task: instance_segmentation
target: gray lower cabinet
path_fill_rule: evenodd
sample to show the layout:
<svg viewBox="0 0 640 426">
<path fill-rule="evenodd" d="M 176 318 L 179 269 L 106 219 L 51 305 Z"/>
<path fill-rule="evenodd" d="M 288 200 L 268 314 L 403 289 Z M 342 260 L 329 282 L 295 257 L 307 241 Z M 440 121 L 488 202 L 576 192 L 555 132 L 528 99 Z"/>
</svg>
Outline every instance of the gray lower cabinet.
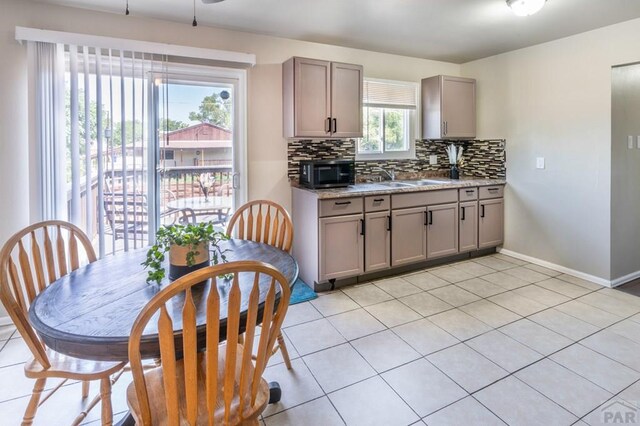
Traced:
<svg viewBox="0 0 640 426">
<path fill-rule="evenodd" d="M 426 232 L 426 207 L 418 207 L 416 208 L 399 209 L 391 211 L 392 224 L 391 247 L 391 266 L 397 266 L 427 260 L 426 241 L 427 237 Z"/>
<path fill-rule="evenodd" d="M 427 244 L 427 257 L 428 259 L 458 254 L 458 203 L 445 204 L 432 206 L 427 207 L 427 236 L 426 240 Z"/>
<path fill-rule="evenodd" d="M 391 219 L 389 211 L 381 211 L 383 212 L 365 213 L 365 263 L 364 268 L 366 272 L 370 272 L 387 269 L 391 266 L 390 250 L 391 244 Z"/>
<path fill-rule="evenodd" d="M 363 273 L 364 259 L 364 240 L 363 229 L 364 219 L 362 214 L 353 215 L 319 218 L 319 281 L 355 276 Z"/>
<path fill-rule="evenodd" d="M 461 202 L 459 212 L 459 253 L 477 250 L 478 248 L 478 201 L 472 201 L 470 202 Z"/>
<path fill-rule="evenodd" d="M 495 247 L 503 243 L 504 237 L 504 198 L 497 198 L 495 199 L 487 199 L 479 201 L 478 247 L 481 248 Z"/>
</svg>

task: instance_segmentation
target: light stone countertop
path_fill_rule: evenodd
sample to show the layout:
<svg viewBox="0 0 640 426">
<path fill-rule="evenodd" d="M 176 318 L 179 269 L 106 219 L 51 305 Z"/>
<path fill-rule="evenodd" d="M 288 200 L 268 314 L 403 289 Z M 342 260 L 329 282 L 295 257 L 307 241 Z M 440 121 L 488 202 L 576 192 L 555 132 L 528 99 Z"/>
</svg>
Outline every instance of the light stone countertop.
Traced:
<svg viewBox="0 0 640 426">
<path fill-rule="evenodd" d="M 428 184 L 420 185 L 408 185 L 390 186 L 389 183 L 415 183 L 417 180 L 406 180 L 386 181 L 379 183 L 359 183 L 346 187 L 338 188 L 316 189 L 311 189 L 300 186 L 297 182 L 291 182 L 292 186 L 315 194 L 318 199 L 330 199 L 374 195 L 380 195 L 406 193 L 460 188 L 481 186 L 506 185 L 506 179 L 492 179 L 464 177 L 458 180 L 454 180 L 443 178 L 434 178 L 422 179 L 430 181 Z"/>
</svg>

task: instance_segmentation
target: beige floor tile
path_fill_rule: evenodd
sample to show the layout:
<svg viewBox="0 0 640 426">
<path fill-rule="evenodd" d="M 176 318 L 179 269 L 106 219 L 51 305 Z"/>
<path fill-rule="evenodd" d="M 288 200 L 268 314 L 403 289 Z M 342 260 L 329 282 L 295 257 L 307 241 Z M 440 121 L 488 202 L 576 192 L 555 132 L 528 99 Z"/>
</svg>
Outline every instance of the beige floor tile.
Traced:
<svg viewBox="0 0 640 426">
<path fill-rule="evenodd" d="M 422 356 L 410 346 L 391 331 L 387 330 L 379 333 L 373 334 L 351 342 L 352 346 L 357 350 L 378 373 L 386 371 L 421 357 Z"/>
<path fill-rule="evenodd" d="M 546 356 L 570 345 L 574 342 L 573 341 L 542 326 L 527 319 L 522 319 L 498 329 L 503 333 L 538 352 Z"/>
<path fill-rule="evenodd" d="M 474 395 L 477 400 L 508 424 L 525 426 L 532 425 L 552 425 L 557 426 L 573 424 L 578 418 L 573 415 L 519 380 L 514 377 L 510 376 L 482 390 Z"/>
<path fill-rule="evenodd" d="M 520 266 L 528 264 L 526 261 L 518 259 L 514 257 L 510 256 L 501 253 L 497 253 L 492 255 L 492 257 Z"/>
<path fill-rule="evenodd" d="M 399 396 L 379 377 L 375 377 L 330 394 L 329 398 L 347 424 L 356 426 L 363 425 L 373 425 L 406 426 L 420 419 Z"/>
<path fill-rule="evenodd" d="M 562 274 L 556 277 L 560 279 L 576 285 L 578 285 L 591 290 L 598 290 L 603 288 L 603 286 L 596 283 L 567 274 Z"/>
<path fill-rule="evenodd" d="M 309 302 L 323 315 L 326 316 L 334 315 L 361 307 L 345 294 L 340 291 L 321 296 Z"/>
<path fill-rule="evenodd" d="M 469 339 L 483 333 L 491 330 L 491 327 L 458 309 L 454 309 L 433 316 L 429 318 L 433 323 L 451 334 L 460 340 L 464 340 Z"/>
<path fill-rule="evenodd" d="M 627 317 L 638 313 L 640 309 L 632 304 L 620 300 L 606 295 L 599 292 L 593 292 L 575 300 L 596 307 L 618 316 Z"/>
<path fill-rule="evenodd" d="M 612 394 L 566 368 L 550 360 L 545 359 L 517 373 L 516 377 L 578 417 L 585 415 L 609 399 Z"/>
<path fill-rule="evenodd" d="M 425 418 L 425 422 L 430 426 L 449 426 L 472 425 L 495 426 L 504 426 L 505 424 L 485 407 L 480 404 L 472 397 L 467 397 Z"/>
<path fill-rule="evenodd" d="M 431 270 L 430 271 L 432 274 L 449 282 L 454 283 L 467 280 L 475 277 L 468 273 L 456 268 L 450 266 L 446 266 Z"/>
<path fill-rule="evenodd" d="M 529 283 L 525 281 L 507 274 L 503 272 L 498 272 L 483 276 L 482 279 L 499 286 L 507 290 L 511 290 L 525 286 L 529 284 Z"/>
<path fill-rule="evenodd" d="M 630 369 L 619 363 L 579 344 L 575 344 L 554 354 L 550 358 L 554 361 L 582 376 L 604 389 L 614 394 L 619 392 L 640 379 L 640 373 Z"/>
<path fill-rule="evenodd" d="M 479 300 L 479 297 L 455 285 L 452 285 L 444 287 L 429 291 L 429 294 L 435 296 L 449 304 L 456 307 L 468 304 L 473 302 Z"/>
<path fill-rule="evenodd" d="M 366 284 L 362 285 L 348 287 L 343 289 L 343 292 L 361 306 L 367 306 L 394 299 L 394 297 L 379 288 L 373 284 Z"/>
<path fill-rule="evenodd" d="M 344 425 L 344 423 L 335 409 L 327 397 L 322 397 L 285 411 L 270 417 L 265 417 L 265 422 L 267 426 L 303 426 L 310 425 L 337 426 Z"/>
<path fill-rule="evenodd" d="M 588 323 L 603 328 L 621 320 L 622 318 L 618 316 L 590 305 L 581 302 L 577 300 L 575 300 L 556 306 L 555 309 L 556 309 Z"/>
<path fill-rule="evenodd" d="M 495 330 L 477 337 L 466 342 L 466 344 L 507 371 L 512 372 L 520 369 L 541 359 L 542 355 L 502 333 Z"/>
<path fill-rule="evenodd" d="M 398 298 L 421 292 L 421 289 L 400 277 L 396 277 L 392 278 L 386 279 L 374 282 L 376 286 L 394 297 Z"/>
<path fill-rule="evenodd" d="M 551 277 L 555 277 L 562 274 L 561 272 L 538 265 L 529 263 L 529 264 L 524 265 L 524 267 L 548 276 Z"/>
<path fill-rule="evenodd" d="M 504 293 L 488 298 L 488 300 L 522 316 L 527 316 L 545 309 L 547 308 L 545 305 L 517 294 L 512 291 Z"/>
<path fill-rule="evenodd" d="M 472 261 L 467 261 L 463 262 L 457 263 L 452 266 L 465 272 L 475 277 L 477 277 L 495 272 L 496 270 L 480 264 Z"/>
<path fill-rule="evenodd" d="M 281 400 L 277 403 L 273 404 L 269 404 L 263 413 L 263 416 L 269 416 L 280 412 L 287 409 L 323 396 L 324 392 L 315 379 L 305 364 L 301 359 L 292 360 L 292 369 L 288 370 L 284 364 L 268 367 L 263 374 L 264 379 L 268 382 L 277 382 L 283 391 Z"/>
<path fill-rule="evenodd" d="M 24 364 L 15 364 L 0 368 L 0 383 L 5 384 L 4 386 L 0 386 L 0 402 L 3 402 L 12 399 L 30 395 L 32 391 L 35 381 L 24 376 Z M 47 386 L 47 389 L 54 387 L 61 380 L 53 380 L 53 378 Z"/>
<path fill-rule="evenodd" d="M 327 318 L 340 333 L 348 340 L 352 340 L 381 331 L 386 329 L 386 327 L 365 310 L 361 308 L 357 310 L 347 312 L 333 316 Z"/>
<path fill-rule="evenodd" d="M 480 300 L 473 303 L 460 307 L 462 311 L 480 320 L 493 328 L 497 328 L 512 322 L 516 321 L 522 317 L 498 305 L 487 300 Z"/>
<path fill-rule="evenodd" d="M 454 337 L 425 318 L 421 320 L 415 321 L 393 328 L 392 331 L 421 354 L 427 355 L 440 350 L 459 343 L 459 340 Z"/>
<path fill-rule="evenodd" d="M 508 291 L 504 288 L 489 282 L 481 278 L 473 278 L 473 279 L 456 283 L 457 286 L 462 288 L 483 298 L 489 297 L 503 292 Z"/>
<path fill-rule="evenodd" d="M 290 360 L 291 360 L 301 357 L 292 343 L 288 336 L 286 335 L 286 331 L 282 330 L 283 336 Z M 279 350 L 269 358 L 268 365 L 270 366 L 279 364 L 285 362 L 282 356 L 282 352 L 283 351 Z M 256 352 L 258 347 L 259 336 L 255 336 L 254 346 Z"/>
<path fill-rule="evenodd" d="M 501 379 L 509 374 L 508 372 L 482 355 L 475 351 L 465 344 L 459 344 L 428 356 L 427 359 L 437 367 L 449 377 L 455 381 L 467 391 L 472 393 Z"/>
<path fill-rule="evenodd" d="M 637 407 L 640 402 L 640 382 L 636 382 L 621 392 L 618 397 L 626 401 L 636 404 Z"/>
<path fill-rule="evenodd" d="M 482 256 L 484 257 L 475 258 L 474 261 L 484 266 L 500 271 L 510 269 L 519 265 L 511 262 L 511 260 L 507 261 L 503 258 L 499 258 L 495 256 Z"/>
<path fill-rule="evenodd" d="M 595 326 L 585 322 L 552 308 L 535 314 L 529 317 L 529 319 L 564 336 L 576 341 L 596 332 L 600 329 Z"/>
<path fill-rule="evenodd" d="M 607 330 L 603 330 L 596 334 L 588 337 L 581 342 L 581 344 L 626 366 L 640 372 L 640 357 L 637 355 L 640 354 L 640 345 L 631 340 Z"/>
<path fill-rule="evenodd" d="M 549 307 L 564 303 L 570 300 L 570 298 L 561 294 L 546 289 L 535 285 L 530 285 L 513 290 L 515 294 L 531 299 Z"/>
<path fill-rule="evenodd" d="M 548 276 L 535 271 L 523 266 L 518 267 L 509 269 L 504 271 L 507 275 L 513 276 L 529 283 L 533 283 L 548 279 Z"/>
<path fill-rule="evenodd" d="M 7 341 L 6 343 L 0 352 L 0 367 L 23 363 L 32 358 L 31 352 L 22 338 L 15 338 Z"/>
<path fill-rule="evenodd" d="M 427 292 L 421 292 L 421 293 L 398 299 L 403 303 L 411 308 L 423 316 L 428 316 L 454 308 L 453 306 L 434 296 Z"/>
<path fill-rule="evenodd" d="M 357 351 L 349 344 L 344 344 L 303 357 L 305 363 L 313 374 L 325 393 L 328 393 L 376 375 L 375 371 Z"/>
<path fill-rule="evenodd" d="M 304 355 L 333 346 L 343 343 L 345 340 L 342 336 L 331 324 L 327 319 L 321 319 L 287 328 L 285 332 L 299 354 Z"/>
<path fill-rule="evenodd" d="M 282 328 L 286 328 L 292 326 L 322 318 L 322 316 L 314 306 L 309 302 L 301 303 L 289 306 Z"/>
<path fill-rule="evenodd" d="M 429 272 L 419 272 L 421 273 L 406 275 L 402 278 L 425 291 L 430 290 L 440 287 L 445 286 L 450 284 L 449 282 L 442 279 L 434 275 Z"/>
<path fill-rule="evenodd" d="M 397 300 L 393 300 L 366 307 L 365 309 L 385 325 L 390 328 L 402 324 L 422 318 L 421 315 Z"/>
<path fill-rule="evenodd" d="M 611 326 L 608 330 L 615 333 L 625 337 L 636 342 L 636 343 L 640 343 L 640 324 L 637 323 L 628 319 Z"/>
<path fill-rule="evenodd" d="M 7 340 L 11 338 L 12 337 L 18 337 L 19 333 L 16 332 L 16 328 L 12 325 L 6 325 L 8 326 L 4 326 L 0 327 L 0 341 Z M 0 343 L 0 349 L 2 346 L 1 341 Z"/>
<path fill-rule="evenodd" d="M 550 278 L 536 283 L 536 285 L 544 288 L 564 295 L 570 298 L 576 298 L 587 294 L 592 291 L 582 287 L 578 286 L 556 278 Z"/>
<path fill-rule="evenodd" d="M 609 426 L 616 423 L 621 424 L 638 424 L 638 403 L 627 401 L 619 396 L 617 396 L 602 404 L 582 419 L 587 423 L 580 423 L 577 425 L 600 426 Z"/>
<path fill-rule="evenodd" d="M 407 402 L 412 409 L 422 417 L 467 396 L 467 392 L 459 386 L 425 359 L 420 359 L 382 374 L 382 378 Z"/>
<path fill-rule="evenodd" d="M 602 289 L 597 292 L 616 299 L 617 299 L 635 306 L 640 308 L 640 297 L 632 294 L 626 293 L 622 291 L 617 289 L 607 288 Z"/>
</svg>

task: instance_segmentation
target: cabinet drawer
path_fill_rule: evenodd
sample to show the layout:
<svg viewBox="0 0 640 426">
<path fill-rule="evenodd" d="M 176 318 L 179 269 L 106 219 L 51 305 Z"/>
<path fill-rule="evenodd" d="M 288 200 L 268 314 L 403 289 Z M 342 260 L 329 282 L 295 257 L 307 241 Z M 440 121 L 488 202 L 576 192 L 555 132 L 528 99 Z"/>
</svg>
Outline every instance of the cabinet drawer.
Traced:
<svg viewBox="0 0 640 426">
<path fill-rule="evenodd" d="M 477 200 L 478 198 L 478 188 L 473 187 L 475 188 L 463 188 L 459 189 L 459 198 L 460 202 Z"/>
<path fill-rule="evenodd" d="M 391 204 L 389 195 L 382 195 L 378 196 L 371 196 L 365 197 L 364 202 L 364 206 L 365 212 L 372 212 L 389 210 Z"/>
<path fill-rule="evenodd" d="M 420 192 L 403 194 L 393 194 L 391 198 L 392 206 L 393 209 L 440 204 L 458 202 L 458 189 L 451 189 L 449 190 L 441 190 Z"/>
<path fill-rule="evenodd" d="M 479 198 L 482 199 L 501 198 L 504 194 L 504 185 L 498 185 L 494 186 L 479 187 Z"/>
<path fill-rule="evenodd" d="M 355 214 L 362 213 L 363 209 L 363 199 L 360 197 L 356 197 L 352 198 L 347 198 L 324 200 L 320 200 L 320 217 L 336 216 L 341 215 Z"/>
</svg>

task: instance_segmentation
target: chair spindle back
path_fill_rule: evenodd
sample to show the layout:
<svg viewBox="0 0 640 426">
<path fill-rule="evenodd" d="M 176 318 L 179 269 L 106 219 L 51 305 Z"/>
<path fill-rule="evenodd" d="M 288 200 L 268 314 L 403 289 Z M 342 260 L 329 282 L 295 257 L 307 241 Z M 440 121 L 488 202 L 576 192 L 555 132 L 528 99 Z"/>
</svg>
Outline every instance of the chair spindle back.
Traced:
<svg viewBox="0 0 640 426">
<path fill-rule="evenodd" d="M 229 222 L 227 229 L 227 233 L 241 239 L 251 240 L 268 244 L 285 251 L 290 252 L 293 240 L 293 226 L 291 218 L 288 212 L 280 205 L 272 201 L 266 200 L 256 200 L 247 203 L 236 210 Z"/>
</svg>

